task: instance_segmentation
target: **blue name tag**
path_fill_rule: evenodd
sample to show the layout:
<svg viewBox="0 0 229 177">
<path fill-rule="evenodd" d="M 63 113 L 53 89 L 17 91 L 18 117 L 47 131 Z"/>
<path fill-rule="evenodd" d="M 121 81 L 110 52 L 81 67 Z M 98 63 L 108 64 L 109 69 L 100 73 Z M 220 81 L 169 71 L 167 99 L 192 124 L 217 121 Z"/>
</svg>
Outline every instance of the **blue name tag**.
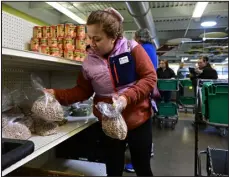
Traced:
<svg viewBox="0 0 229 177">
<path fill-rule="evenodd" d="M 135 82 L 138 79 L 136 71 L 136 66 L 134 58 L 133 58 L 129 52 L 125 52 L 127 53 L 124 53 L 114 57 L 110 57 L 109 60 L 110 68 L 111 72 L 114 82 L 116 88 L 119 87 Z"/>
</svg>

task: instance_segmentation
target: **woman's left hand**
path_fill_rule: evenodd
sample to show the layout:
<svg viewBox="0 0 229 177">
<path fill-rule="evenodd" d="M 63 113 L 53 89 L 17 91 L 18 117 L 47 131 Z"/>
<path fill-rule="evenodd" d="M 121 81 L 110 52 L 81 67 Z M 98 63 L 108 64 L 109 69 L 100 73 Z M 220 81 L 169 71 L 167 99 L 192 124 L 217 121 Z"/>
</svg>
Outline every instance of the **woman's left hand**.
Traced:
<svg viewBox="0 0 229 177">
<path fill-rule="evenodd" d="M 122 96 L 117 96 L 116 98 L 116 96 L 112 98 L 114 107 L 116 108 L 114 109 L 118 112 L 121 112 L 125 109 L 127 105 L 127 101 L 126 97 Z"/>
</svg>

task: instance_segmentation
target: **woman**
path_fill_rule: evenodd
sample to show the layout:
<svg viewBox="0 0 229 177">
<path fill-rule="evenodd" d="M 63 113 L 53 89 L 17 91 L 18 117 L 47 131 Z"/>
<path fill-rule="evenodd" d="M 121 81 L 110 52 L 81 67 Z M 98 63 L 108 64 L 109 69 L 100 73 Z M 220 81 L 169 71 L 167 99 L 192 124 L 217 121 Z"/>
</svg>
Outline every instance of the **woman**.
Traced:
<svg viewBox="0 0 229 177">
<path fill-rule="evenodd" d="M 157 70 L 157 75 L 158 79 L 168 79 L 175 78 L 175 74 L 173 70 L 170 67 L 169 69 L 168 61 L 166 60 L 161 60 L 160 63 L 159 68 Z M 171 93 L 173 92 L 169 91 L 160 91 L 161 98 L 163 98 L 165 102 L 169 102 L 171 99 Z"/>
<path fill-rule="evenodd" d="M 135 39 L 138 43 L 142 45 L 142 46 L 145 50 L 149 56 L 154 66 L 155 69 L 155 71 L 158 65 L 158 60 L 156 52 L 156 49 L 154 45 L 153 44 L 152 37 L 148 29 L 144 28 L 146 29 L 141 29 L 137 31 L 136 31 L 135 35 Z"/>
<path fill-rule="evenodd" d="M 153 44 L 152 37 L 149 30 L 146 28 L 144 29 L 139 29 L 139 30 L 135 32 L 135 41 L 139 43 L 145 50 L 149 56 L 154 66 L 155 70 L 156 70 L 158 63 L 158 61 L 156 53 L 156 49 L 154 45 Z M 125 170 L 128 172 L 135 172 L 131 163 L 127 163 L 125 166 Z M 153 144 L 152 142 L 152 146 L 151 155 L 152 156 L 154 155 Z"/>
<path fill-rule="evenodd" d="M 122 29 L 123 17 L 115 10 L 111 8 L 103 11 L 100 10 L 93 12 L 89 15 L 87 22 L 87 34 L 89 38 L 91 48 L 88 52 L 87 58 L 83 61 L 82 70 L 77 79 L 77 86 L 69 89 L 47 89 L 49 93 L 54 94 L 61 104 L 65 105 L 86 100 L 95 92 L 94 101 L 94 105 L 101 101 L 112 104 L 114 95 L 118 95 L 114 104 L 115 108 L 122 113 L 128 128 L 128 134 L 126 140 L 119 140 L 110 138 L 103 133 L 103 137 L 101 140 L 103 145 L 107 174 L 109 176 L 121 176 L 123 172 L 124 162 L 124 155 L 126 147 L 126 143 L 128 143 L 134 168 L 138 176 L 153 176 L 150 165 L 150 157 L 152 141 L 152 125 L 150 117 L 152 113 L 149 99 L 149 95 L 152 89 L 156 86 L 157 78 L 156 73 L 148 55 L 141 46 L 134 41 L 129 41 L 122 36 L 123 27 Z M 94 106 L 93 111 L 94 115 L 101 121 L 103 116 Z M 117 69 L 114 73 L 114 63 Z M 102 131 L 101 124 L 99 131 Z"/>
</svg>

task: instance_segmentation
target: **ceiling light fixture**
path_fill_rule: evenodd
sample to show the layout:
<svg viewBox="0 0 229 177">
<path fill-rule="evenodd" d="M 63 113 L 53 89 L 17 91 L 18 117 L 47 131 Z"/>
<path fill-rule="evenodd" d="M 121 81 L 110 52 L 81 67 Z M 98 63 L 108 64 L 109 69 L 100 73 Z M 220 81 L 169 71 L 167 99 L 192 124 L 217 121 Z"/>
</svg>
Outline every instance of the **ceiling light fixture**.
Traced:
<svg viewBox="0 0 229 177">
<path fill-rule="evenodd" d="M 206 22 L 202 22 L 201 25 L 203 27 L 212 27 L 216 25 L 217 23 L 214 21 L 204 21 Z"/>
<path fill-rule="evenodd" d="M 200 18 L 202 15 L 204 11 L 208 4 L 208 2 L 197 2 L 195 8 L 193 12 L 192 18 Z"/>
<path fill-rule="evenodd" d="M 190 62 L 197 62 L 199 60 L 197 59 L 191 59 Z"/>
<path fill-rule="evenodd" d="M 61 5 L 57 2 L 45 2 L 54 8 L 67 16 L 78 23 L 79 24 L 86 24 L 86 21 L 79 17 L 69 10 Z"/>
</svg>

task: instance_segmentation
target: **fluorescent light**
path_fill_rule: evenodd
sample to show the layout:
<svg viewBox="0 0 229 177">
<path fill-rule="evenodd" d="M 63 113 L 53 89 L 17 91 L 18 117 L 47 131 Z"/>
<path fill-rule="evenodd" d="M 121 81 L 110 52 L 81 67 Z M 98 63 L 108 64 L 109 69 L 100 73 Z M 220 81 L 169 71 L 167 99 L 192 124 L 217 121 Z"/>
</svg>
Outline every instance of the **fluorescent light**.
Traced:
<svg viewBox="0 0 229 177">
<path fill-rule="evenodd" d="M 202 15 L 204 11 L 208 4 L 208 2 L 197 2 L 194 10 L 193 13 L 192 17 L 195 18 L 200 18 Z"/>
<path fill-rule="evenodd" d="M 188 57 L 184 57 L 184 61 L 187 61 L 188 59 Z"/>
<path fill-rule="evenodd" d="M 227 61 L 228 61 L 228 57 L 224 60 Z"/>
<path fill-rule="evenodd" d="M 190 62 L 197 62 L 199 60 L 197 59 L 191 59 Z"/>
<path fill-rule="evenodd" d="M 59 11 L 75 21 L 80 24 L 86 24 L 86 21 L 82 19 L 66 8 L 61 5 L 57 2 L 45 2 L 48 4 Z"/>
<path fill-rule="evenodd" d="M 214 21 L 205 21 L 207 22 L 202 22 L 201 25 L 203 27 L 212 27 L 216 25 L 217 23 Z"/>
</svg>

